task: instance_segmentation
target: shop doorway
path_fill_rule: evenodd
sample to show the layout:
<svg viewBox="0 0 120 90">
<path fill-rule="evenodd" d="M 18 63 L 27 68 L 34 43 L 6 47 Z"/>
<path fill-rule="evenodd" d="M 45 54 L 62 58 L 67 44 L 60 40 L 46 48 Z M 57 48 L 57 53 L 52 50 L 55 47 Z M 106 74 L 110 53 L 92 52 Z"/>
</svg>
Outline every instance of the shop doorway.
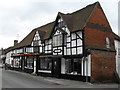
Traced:
<svg viewBox="0 0 120 90">
<path fill-rule="evenodd" d="M 59 58 L 55 57 L 54 59 L 53 57 L 52 68 L 52 75 L 57 78 L 60 78 L 61 70 L 61 58 Z"/>
</svg>

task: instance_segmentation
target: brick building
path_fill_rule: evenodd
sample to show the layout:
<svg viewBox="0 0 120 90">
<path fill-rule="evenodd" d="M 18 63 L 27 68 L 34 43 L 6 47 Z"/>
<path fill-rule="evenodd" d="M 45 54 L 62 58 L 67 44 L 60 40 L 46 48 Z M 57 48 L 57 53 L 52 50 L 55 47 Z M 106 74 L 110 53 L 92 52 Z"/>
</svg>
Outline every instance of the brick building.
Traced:
<svg viewBox="0 0 120 90">
<path fill-rule="evenodd" d="M 7 53 L 6 59 L 6 63 L 9 64 L 11 69 L 21 70 L 30 73 L 35 73 L 39 75 L 56 77 L 59 78 L 65 78 L 78 80 L 94 82 L 102 82 L 104 81 L 109 82 L 113 82 L 115 77 L 114 73 L 116 72 L 117 66 L 116 62 L 118 61 L 117 57 L 116 52 L 114 40 L 117 38 L 114 37 L 120 37 L 113 33 L 113 32 L 106 17 L 102 8 L 99 2 L 95 2 L 97 3 L 91 4 L 75 12 L 66 14 L 59 12 L 54 22 L 49 23 L 40 27 L 36 28 L 33 30 L 19 43 L 10 48 L 6 53 Z M 118 40 L 119 43 L 119 38 Z"/>
</svg>

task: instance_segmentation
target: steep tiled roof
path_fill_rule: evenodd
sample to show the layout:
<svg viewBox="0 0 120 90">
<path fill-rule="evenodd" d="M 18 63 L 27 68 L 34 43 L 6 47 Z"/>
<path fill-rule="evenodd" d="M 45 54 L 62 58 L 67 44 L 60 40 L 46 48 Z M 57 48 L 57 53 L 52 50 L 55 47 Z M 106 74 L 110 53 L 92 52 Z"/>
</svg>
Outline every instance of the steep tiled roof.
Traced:
<svg viewBox="0 0 120 90">
<path fill-rule="evenodd" d="M 114 38 L 116 40 L 120 41 L 120 36 L 119 36 L 113 32 Z"/>
<path fill-rule="evenodd" d="M 5 54 L 13 49 L 12 45 L 11 47 L 9 47 L 5 49 L 4 49 L 3 53 Z"/>
<path fill-rule="evenodd" d="M 22 41 L 13 47 L 13 49 L 18 48 L 25 46 L 27 46 L 31 45 L 34 35 L 36 31 L 36 29 L 35 29 L 31 31 Z"/>
<path fill-rule="evenodd" d="M 98 2 L 95 3 L 87 6 L 86 7 L 79 10 L 75 12 L 67 14 L 59 13 L 62 17 L 68 27 L 71 32 L 83 29 L 85 26 L 85 25 L 91 14 L 96 5 L 100 3 Z"/>
<path fill-rule="evenodd" d="M 22 41 L 14 46 L 8 47 L 6 50 L 5 48 L 5 53 L 6 53 L 12 50 L 26 46 L 30 46 L 34 36 L 36 30 L 35 29 L 31 31 Z"/>
<path fill-rule="evenodd" d="M 52 32 L 55 22 L 52 22 L 45 25 L 37 28 L 35 29 L 38 30 L 41 40 L 48 39 L 50 36 Z"/>
<path fill-rule="evenodd" d="M 96 5 L 100 3 L 98 2 L 95 3 L 90 5 L 89 5 L 84 8 L 72 13 L 67 14 L 59 13 L 58 14 L 62 16 L 63 20 L 64 20 L 66 25 L 67 25 L 69 30 L 71 31 L 69 32 L 72 32 L 83 29 L 84 28 L 87 21 Z M 41 39 L 42 40 L 50 38 L 52 32 L 55 24 L 55 20 L 54 22 L 49 23 L 40 27 L 36 28 L 29 33 L 22 41 L 13 47 L 11 48 L 14 49 L 22 47 L 31 45 L 35 32 L 38 31 Z"/>
</svg>

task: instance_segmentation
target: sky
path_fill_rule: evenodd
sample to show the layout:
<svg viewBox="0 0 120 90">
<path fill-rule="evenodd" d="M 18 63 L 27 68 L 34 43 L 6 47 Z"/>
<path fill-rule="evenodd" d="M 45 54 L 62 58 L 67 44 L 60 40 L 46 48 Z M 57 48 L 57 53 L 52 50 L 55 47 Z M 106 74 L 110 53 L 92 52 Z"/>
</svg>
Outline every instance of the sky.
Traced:
<svg viewBox="0 0 120 90">
<path fill-rule="evenodd" d="M 39 27 L 55 20 L 58 12 L 67 13 L 71 13 L 76 11 L 84 7 L 97 1 L 99 1 L 108 20 L 110 24 L 113 31 L 114 32 L 117 34 L 118 34 L 118 4 L 119 0 L 81 0 L 0 0 L 0 48 L 7 48 L 14 45 L 14 40 L 18 40 L 19 42 L 26 36 L 35 28 Z"/>
</svg>

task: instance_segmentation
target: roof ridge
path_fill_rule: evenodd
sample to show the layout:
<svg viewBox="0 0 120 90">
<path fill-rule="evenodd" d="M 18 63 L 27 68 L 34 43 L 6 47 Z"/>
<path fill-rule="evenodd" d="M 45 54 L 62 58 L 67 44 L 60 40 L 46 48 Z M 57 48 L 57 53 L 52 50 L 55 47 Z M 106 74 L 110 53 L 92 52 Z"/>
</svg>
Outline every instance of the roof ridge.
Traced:
<svg viewBox="0 0 120 90">
<path fill-rule="evenodd" d="M 41 26 L 40 26 L 34 29 L 36 30 L 43 27 L 53 23 L 56 21 L 51 21 L 53 22 L 50 22 Z"/>
<path fill-rule="evenodd" d="M 85 9 L 91 6 L 94 6 L 100 2 L 96 2 L 92 4 L 90 4 L 76 11 L 71 13 L 72 14 L 73 14 L 80 11 Z"/>
</svg>

